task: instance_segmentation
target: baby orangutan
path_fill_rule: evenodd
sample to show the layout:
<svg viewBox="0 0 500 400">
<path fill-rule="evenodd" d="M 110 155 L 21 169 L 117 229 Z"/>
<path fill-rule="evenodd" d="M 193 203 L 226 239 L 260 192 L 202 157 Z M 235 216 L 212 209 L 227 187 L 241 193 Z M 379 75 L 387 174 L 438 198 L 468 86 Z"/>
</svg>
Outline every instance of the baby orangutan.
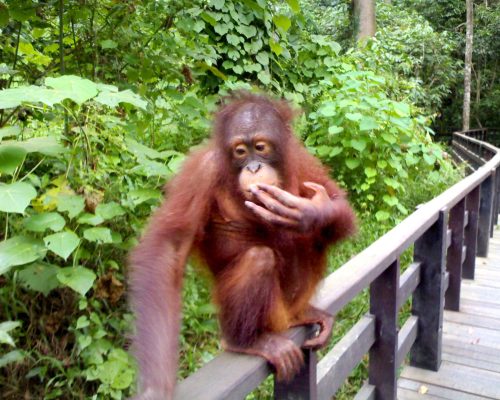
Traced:
<svg viewBox="0 0 500 400">
<path fill-rule="evenodd" d="M 333 318 L 325 312 L 310 306 L 309 301 L 325 271 L 327 247 L 331 244 L 351 234 L 355 228 L 355 217 L 344 195 L 318 160 L 310 154 L 294 136 L 290 126 L 294 113 L 286 102 L 273 100 L 263 96 L 239 92 L 228 99 L 215 115 L 213 138 L 205 147 L 191 154 L 185 162 L 181 171 L 168 185 L 166 200 L 153 216 L 139 244 L 132 252 L 130 258 L 131 303 L 136 317 L 136 333 L 133 344 L 140 370 L 139 399 L 170 399 L 173 395 L 177 372 L 182 279 L 185 265 L 190 254 L 196 251 L 214 276 L 214 288 L 224 346 L 227 350 L 262 356 L 274 366 L 279 380 L 289 380 L 302 368 L 303 352 L 282 333 L 290 327 L 305 324 L 319 324 L 319 334 L 305 342 L 303 347 L 316 349 L 325 345 L 331 334 Z"/>
</svg>

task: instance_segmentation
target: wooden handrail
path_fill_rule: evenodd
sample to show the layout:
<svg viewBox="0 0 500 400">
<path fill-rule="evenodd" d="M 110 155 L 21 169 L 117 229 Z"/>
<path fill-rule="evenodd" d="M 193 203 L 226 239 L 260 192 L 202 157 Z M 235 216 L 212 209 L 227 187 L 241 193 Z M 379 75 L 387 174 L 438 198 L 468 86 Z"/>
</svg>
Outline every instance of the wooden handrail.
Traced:
<svg viewBox="0 0 500 400">
<path fill-rule="evenodd" d="M 366 353 L 370 351 L 369 383 L 355 398 L 396 399 L 396 371 L 409 349 L 412 365 L 435 370 L 439 367 L 441 356 L 441 327 L 443 308 L 458 309 L 460 300 L 460 284 L 462 276 L 473 279 L 476 253 L 485 256 L 492 227 L 497 220 L 499 205 L 500 173 L 494 173 L 500 164 L 500 150 L 492 145 L 468 135 L 487 137 L 487 129 L 476 129 L 465 133 L 453 132 L 453 146 L 457 158 L 470 162 L 474 172 L 438 196 L 421 206 L 399 224 L 322 281 L 313 304 L 335 315 L 365 288 L 370 287 L 371 313 L 361 319 L 321 361 L 318 366 L 314 352 L 306 352 L 306 367 L 290 385 L 275 385 L 275 399 L 327 399 L 334 395 L 339 386 Z M 272 372 L 262 358 L 228 353 L 224 353 L 178 384 L 174 399 L 241 399 L 260 384 Z M 398 334 L 396 325 L 398 309 L 413 292 L 413 314 Z M 400 278 L 399 257 L 411 244 L 415 244 L 415 261 Z M 286 334 L 299 346 L 311 332 L 311 328 L 302 327 L 289 330 Z"/>
</svg>

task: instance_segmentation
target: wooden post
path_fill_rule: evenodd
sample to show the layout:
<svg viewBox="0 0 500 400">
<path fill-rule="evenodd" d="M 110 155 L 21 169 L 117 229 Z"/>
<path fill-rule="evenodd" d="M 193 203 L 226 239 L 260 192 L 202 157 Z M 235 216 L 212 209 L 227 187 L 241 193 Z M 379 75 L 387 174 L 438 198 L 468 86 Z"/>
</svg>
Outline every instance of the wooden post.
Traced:
<svg viewBox="0 0 500 400">
<path fill-rule="evenodd" d="M 481 183 L 480 190 L 479 226 L 478 229 L 477 256 L 483 257 L 487 257 L 489 244 L 491 220 L 492 218 L 492 211 L 494 192 L 495 171 L 493 170 L 490 176 Z"/>
<path fill-rule="evenodd" d="M 396 360 L 398 343 L 397 342 L 398 335 L 397 330 L 397 316 L 398 312 L 397 303 L 397 295 L 399 287 L 399 280 L 400 270 L 399 259 L 397 259 L 377 278 L 373 282 L 370 286 L 370 313 L 374 315 L 376 319 L 376 340 L 369 353 L 369 384 L 375 386 L 375 400 L 395 400 L 397 391 L 397 369 Z"/>
<path fill-rule="evenodd" d="M 304 350 L 304 365 L 298 375 L 295 376 L 293 380 L 289 383 L 277 382 L 275 379 L 274 390 L 274 398 L 277 400 L 317 400 L 317 394 L 316 375 L 317 367 L 317 357 L 316 352 L 309 349 Z"/>
<path fill-rule="evenodd" d="M 493 189 L 492 210 L 490 224 L 490 231 L 489 229 L 490 238 L 493 237 L 494 226 L 496 225 L 496 218 L 495 213 L 496 215 L 497 201 L 498 180 L 498 177 L 496 173 L 495 174 L 493 178 Z"/>
<path fill-rule="evenodd" d="M 455 205 L 451 210 L 449 214 L 449 227 L 452 233 L 452 241 L 447 253 L 446 269 L 449 273 L 449 285 L 445 295 L 445 309 L 456 311 L 459 311 L 461 282 L 462 274 L 462 259 L 463 251 L 464 229 L 465 203 L 465 197 Z"/>
<path fill-rule="evenodd" d="M 441 362 L 442 328 L 443 315 L 445 260 L 447 248 L 446 239 L 447 235 L 448 215 L 447 211 L 443 210 L 439 213 L 439 218 L 416 242 L 414 248 L 414 261 L 422 263 L 420 283 L 413 295 L 412 308 L 412 314 L 418 317 L 418 334 L 410 353 L 410 364 L 416 367 L 438 371 Z"/>
<path fill-rule="evenodd" d="M 493 237 L 494 227 L 494 226 L 498 224 L 498 212 L 500 200 L 499 198 L 500 188 L 500 173 L 498 174 L 495 173 L 495 183 L 493 213 L 491 226 L 490 237 Z"/>
<path fill-rule="evenodd" d="M 468 212 L 468 223 L 464 231 L 464 243 L 466 247 L 466 256 L 462 268 L 462 277 L 466 279 L 474 279 L 477 244 L 479 213 L 479 200 L 480 190 L 478 185 L 474 190 L 469 193 L 466 198 L 466 208 Z"/>
</svg>

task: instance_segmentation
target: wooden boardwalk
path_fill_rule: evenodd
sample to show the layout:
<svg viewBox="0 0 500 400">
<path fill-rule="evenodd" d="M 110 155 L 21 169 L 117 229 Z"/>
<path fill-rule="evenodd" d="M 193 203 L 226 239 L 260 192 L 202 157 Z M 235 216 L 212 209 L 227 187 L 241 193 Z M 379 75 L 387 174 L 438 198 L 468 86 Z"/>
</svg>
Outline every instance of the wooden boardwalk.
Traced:
<svg viewBox="0 0 500 400">
<path fill-rule="evenodd" d="M 402 370 L 398 383 L 398 400 L 431 399 L 469 400 L 482 399 L 500 399 L 500 232 L 497 228 L 490 242 L 488 258 L 477 258 L 475 280 L 462 280 L 460 312 L 444 311 L 442 364 L 439 371 L 435 372 L 407 366 Z"/>
</svg>

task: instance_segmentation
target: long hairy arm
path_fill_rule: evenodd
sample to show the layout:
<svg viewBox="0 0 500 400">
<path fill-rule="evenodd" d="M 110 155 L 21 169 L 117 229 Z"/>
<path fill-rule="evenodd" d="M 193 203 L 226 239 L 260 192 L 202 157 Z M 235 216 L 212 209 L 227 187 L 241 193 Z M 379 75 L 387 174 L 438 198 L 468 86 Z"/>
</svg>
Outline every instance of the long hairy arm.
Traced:
<svg viewBox="0 0 500 400">
<path fill-rule="evenodd" d="M 172 399 L 178 363 L 178 339 L 181 317 L 181 289 L 185 265 L 195 239 L 206 223 L 209 215 L 214 186 L 217 180 L 215 154 L 208 148 L 191 154 L 185 162 L 181 171 L 170 183 L 167 188 L 167 199 L 153 215 L 139 243 L 129 256 L 129 267 L 130 303 L 135 314 L 136 328 L 132 347 L 139 366 L 138 400 Z"/>
</svg>

